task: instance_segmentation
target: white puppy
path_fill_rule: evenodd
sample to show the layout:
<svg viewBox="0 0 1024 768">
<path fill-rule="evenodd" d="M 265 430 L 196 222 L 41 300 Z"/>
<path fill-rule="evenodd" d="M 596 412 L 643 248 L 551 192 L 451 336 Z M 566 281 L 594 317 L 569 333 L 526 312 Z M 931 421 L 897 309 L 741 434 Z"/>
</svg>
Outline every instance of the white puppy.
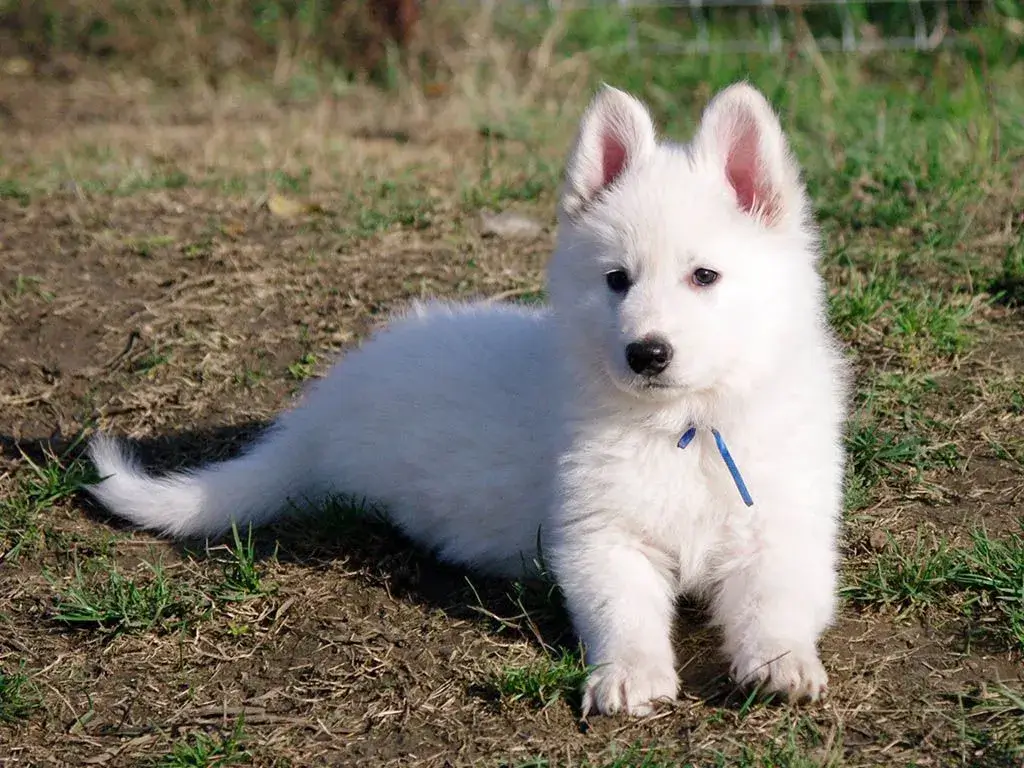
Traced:
<svg viewBox="0 0 1024 768">
<path fill-rule="evenodd" d="M 566 171 L 557 248 L 549 267 L 550 308 L 534 309 L 479 304 L 419 306 L 344 359 L 241 457 L 190 472 L 150 477 L 111 438 L 95 437 L 90 452 L 103 480 L 90 490 L 109 510 L 137 524 L 177 536 L 218 534 L 234 523 L 263 523 L 294 502 L 342 494 L 381 502 L 398 528 L 445 559 L 506 577 L 528 573 L 542 555 L 551 566 L 594 670 L 584 686 L 584 712 L 646 714 L 655 700 L 675 697 L 677 682 L 671 639 L 674 602 L 683 591 L 708 597 L 737 681 L 798 699 L 819 697 L 828 682 L 815 645 L 834 612 L 837 528 L 841 505 L 847 369 L 826 323 L 825 294 L 817 269 L 816 235 L 800 178 L 775 114 L 756 89 L 741 83 L 724 90 L 708 105 L 694 141 L 686 147 L 658 141 L 646 108 L 623 92 L 605 86 L 586 111 Z"/>
</svg>

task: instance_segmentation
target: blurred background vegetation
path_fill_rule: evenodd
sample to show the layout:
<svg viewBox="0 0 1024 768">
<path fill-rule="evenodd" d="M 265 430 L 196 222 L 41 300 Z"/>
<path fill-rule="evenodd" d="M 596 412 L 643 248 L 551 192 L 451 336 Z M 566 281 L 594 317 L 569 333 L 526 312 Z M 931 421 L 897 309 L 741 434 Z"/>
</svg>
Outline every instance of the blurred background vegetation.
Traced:
<svg viewBox="0 0 1024 768">
<path fill-rule="evenodd" d="M 538 42 L 557 28 L 545 51 L 548 56 L 580 54 L 604 57 L 655 52 L 660 60 L 697 35 L 700 19 L 683 4 L 646 4 L 634 9 L 613 3 L 560 3 L 555 10 L 546 2 L 447 2 L 443 0 L 89 0 L 0 0 L 0 59 L 23 58 L 59 75 L 84 59 L 130 67 L 147 76 L 174 84 L 198 77 L 214 83 L 227 71 L 243 71 L 260 76 L 287 74 L 308 66 L 356 79 L 367 78 L 384 85 L 395 83 L 396 69 L 407 69 L 433 83 L 453 76 L 452 57 L 465 47 L 501 42 L 522 53 L 518 64 L 527 64 Z M 953 0 L 915 4 L 909 0 L 838 4 L 787 2 L 777 6 L 782 28 L 790 42 L 811 37 L 841 38 L 844 17 L 854 20 L 858 37 L 867 41 L 912 35 L 916 4 L 931 26 L 951 34 L 981 35 L 992 49 L 1001 49 L 1007 20 L 1012 32 L 1024 24 L 1024 0 Z M 701 14 L 713 39 L 764 40 L 770 33 L 764 10 L 751 3 L 713 3 Z M 475 22 L 482 14 L 489 20 L 485 31 Z"/>
<path fill-rule="evenodd" d="M 357 94 L 353 113 L 371 114 L 367 94 L 381 94 L 401 116 L 393 121 L 382 108 L 372 119 L 400 126 L 400 133 L 461 126 L 498 140 L 526 140 L 532 147 L 561 146 L 579 106 L 599 81 L 607 81 L 641 95 L 669 135 L 688 132 L 712 91 L 738 79 L 752 80 L 778 107 L 824 212 L 848 220 L 859 209 L 845 200 L 865 173 L 893 194 L 891 225 L 901 217 L 906 184 L 926 185 L 933 176 L 966 190 L 992 166 L 1012 167 L 1024 146 L 1024 90 L 1021 86 L 1021 47 L 1024 42 L 1024 0 L 887 0 L 840 3 L 807 0 L 778 3 L 770 13 L 750 0 L 710 2 L 699 16 L 683 5 L 546 2 L 407 0 L 0 0 L 0 74 L 72 79 L 86 72 L 149 80 L 163 93 L 199 89 L 205 97 L 255 87 L 284 103 L 312 103 Z M 885 50 L 884 41 L 911 41 L 922 14 L 934 50 Z M 537 189 L 553 188 L 559 163 L 542 156 L 529 159 L 541 168 Z M 773 29 L 782 33 L 782 46 L 772 54 L 728 47 L 736 43 L 770 45 Z M 852 28 L 859 50 L 833 54 L 823 42 L 837 43 Z M 703 32 L 709 49 L 695 53 L 691 47 Z"/>
</svg>

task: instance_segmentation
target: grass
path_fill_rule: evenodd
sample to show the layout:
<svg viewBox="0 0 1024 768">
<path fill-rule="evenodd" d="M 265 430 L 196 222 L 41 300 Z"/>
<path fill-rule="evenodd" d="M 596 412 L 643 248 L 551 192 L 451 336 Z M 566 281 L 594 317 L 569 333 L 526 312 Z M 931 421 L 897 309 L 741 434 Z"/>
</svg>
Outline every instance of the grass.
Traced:
<svg viewBox="0 0 1024 768">
<path fill-rule="evenodd" d="M 26 673 L 22 664 L 17 671 L 8 671 L 0 666 L 0 723 L 13 723 L 27 718 L 41 706 L 38 692 Z"/>
<path fill-rule="evenodd" d="M 38 462 L 23 454 L 22 459 L 23 467 L 14 490 L 0 498 L 0 554 L 5 559 L 15 559 L 25 547 L 30 547 L 39 542 L 41 531 L 39 520 L 40 514 L 77 493 L 82 486 L 96 480 L 92 467 L 80 459 L 72 457 L 80 441 L 76 440 L 59 456 L 49 450 L 45 452 L 42 462 Z"/>
<path fill-rule="evenodd" d="M 786 716 L 781 724 L 773 731 L 764 732 L 742 745 L 739 751 L 719 752 L 702 762 L 682 761 L 664 746 L 657 743 L 635 742 L 624 749 L 616 748 L 608 750 L 608 754 L 598 759 L 586 759 L 573 763 L 581 768 L 695 768 L 709 766 L 736 768 L 819 768 L 842 765 L 842 741 L 838 734 L 823 735 L 817 725 L 809 718 L 798 716 Z M 541 756 L 530 760 L 515 763 L 515 768 L 551 768 L 564 763 Z"/>
<path fill-rule="evenodd" d="M 171 352 L 162 350 L 155 344 L 151 349 L 139 356 L 132 364 L 132 369 L 137 373 L 148 375 L 155 369 L 170 362 L 172 356 Z"/>
<path fill-rule="evenodd" d="M 957 574 L 956 584 L 966 596 L 964 610 L 981 623 L 978 634 L 995 634 L 1019 652 L 1024 652 L 1024 537 L 1014 532 L 1001 539 L 992 539 L 982 529 L 972 532 L 972 547 L 965 552 L 963 572 Z"/>
<path fill-rule="evenodd" d="M 823 735 L 812 719 L 792 716 L 765 739 L 766 745 L 745 746 L 738 757 L 721 755 L 718 762 L 719 766 L 736 766 L 740 768 L 818 768 L 843 764 L 841 734 Z"/>
<path fill-rule="evenodd" d="M 993 294 L 996 301 L 1011 307 L 1015 307 L 1024 304 L 1024 229 L 1022 229 L 1014 243 L 1009 247 L 1003 260 L 999 274 L 990 280 L 987 287 L 989 292 Z"/>
<path fill-rule="evenodd" d="M 861 488 L 869 490 L 882 480 L 901 480 L 912 484 L 918 481 L 925 470 L 956 466 L 958 455 L 955 445 L 931 443 L 921 435 L 906 431 L 899 433 L 884 429 L 874 422 L 857 421 L 851 426 L 847 438 L 848 459 L 854 474 L 858 476 Z"/>
<path fill-rule="evenodd" d="M 257 554 L 251 526 L 247 529 L 246 540 L 241 539 L 237 526 L 232 525 L 233 546 L 227 547 L 228 557 L 221 562 L 223 579 L 216 592 L 218 599 L 230 602 L 240 602 L 267 595 L 271 590 L 263 581 L 260 568 L 257 562 Z"/>
<path fill-rule="evenodd" d="M 31 200 L 31 197 L 27 189 L 19 182 L 13 179 L 0 179 L 0 200 L 13 200 L 22 205 L 28 205 Z"/>
<path fill-rule="evenodd" d="M 933 351 L 942 357 L 951 356 L 964 350 L 969 340 L 965 326 L 974 310 L 974 299 L 963 301 L 961 297 L 944 295 L 933 292 L 927 292 L 913 300 L 899 303 L 892 319 L 891 333 L 899 338 L 900 346 L 913 349 L 920 355 Z"/>
<path fill-rule="evenodd" d="M 132 169 L 123 174 L 83 179 L 76 184 L 79 191 L 94 195 L 106 195 L 118 197 L 130 197 L 141 193 L 159 190 L 181 190 L 195 183 L 187 174 L 177 170 L 136 170 Z M 144 238 L 130 247 L 139 255 L 148 256 L 154 246 L 165 245 L 157 238 L 155 245 Z"/>
<path fill-rule="evenodd" d="M 51 617 L 52 621 L 74 629 L 90 629 L 113 635 L 151 631 L 172 631 L 186 627 L 208 609 L 202 597 L 183 588 L 171 580 L 161 565 L 146 564 L 148 577 L 136 579 L 126 577 L 108 564 L 93 562 L 93 571 L 102 567 L 103 574 L 87 574 L 76 564 L 70 585 L 60 589 Z"/>
<path fill-rule="evenodd" d="M 521 202 L 535 202 L 548 198 L 559 181 L 561 170 L 558 165 L 543 158 L 528 158 L 524 169 L 521 161 L 516 164 L 514 173 L 507 174 L 508 162 L 505 150 L 490 138 L 495 134 L 488 129 L 479 176 L 475 183 L 467 186 L 462 192 L 463 202 L 467 209 L 473 211 L 484 208 L 501 208 L 510 203 Z"/>
<path fill-rule="evenodd" d="M 358 238 L 365 238 L 385 232 L 395 227 L 409 228 L 422 231 L 431 225 L 433 212 L 436 202 L 415 188 L 388 182 L 383 182 L 369 190 L 369 195 L 351 198 L 349 206 L 356 211 L 352 222 L 346 231 L 351 235 Z"/>
<path fill-rule="evenodd" d="M 563 651 L 554 655 L 546 653 L 542 659 L 526 667 L 504 669 L 498 676 L 494 684 L 496 691 L 508 703 L 523 702 L 535 707 L 546 708 L 560 701 L 568 701 L 578 704 L 582 684 L 586 678 L 589 670 L 583 661 L 582 653 L 578 651 Z"/>
<path fill-rule="evenodd" d="M 978 758 L 978 765 L 989 766 L 1009 766 L 1019 762 L 1024 753 L 1024 691 L 1000 684 L 958 695 L 958 702 L 964 713 L 965 726 Z"/>
<path fill-rule="evenodd" d="M 912 363 L 929 362 L 930 356 L 950 357 L 964 351 L 970 342 L 969 323 L 977 308 L 977 299 L 970 295 L 960 295 L 912 288 L 896 272 L 872 273 L 854 278 L 852 283 L 831 296 L 830 309 L 832 321 L 838 331 L 849 339 L 856 340 L 866 331 L 881 335 L 881 344 L 900 350 Z"/>
<path fill-rule="evenodd" d="M 196 733 L 189 738 L 175 743 L 169 753 L 151 764 L 156 768 L 211 768 L 215 766 L 227 766 L 251 763 L 253 757 L 244 747 L 245 738 L 244 727 L 244 719 L 239 718 L 229 735 L 218 734 Z"/>
<path fill-rule="evenodd" d="M 623 750 L 613 750 L 613 755 L 605 759 L 593 761 L 587 760 L 580 763 L 580 768 L 668 768 L 677 764 L 662 754 L 655 748 L 646 748 L 641 744 L 634 744 Z M 502 768 L 535 768 L 552 768 L 560 763 L 553 762 L 545 757 L 538 757 L 533 759 L 513 764 L 503 764 Z"/>
<path fill-rule="evenodd" d="M 874 558 L 866 571 L 858 575 L 856 582 L 845 590 L 845 595 L 854 602 L 867 605 L 874 604 L 894 607 L 899 610 L 913 609 L 933 604 L 942 598 L 955 584 L 963 562 L 946 543 L 932 544 L 918 537 L 912 546 L 905 547 L 890 539 L 881 555 Z"/>
<path fill-rule="evenodd" d="M 858 330 L 869 328 L 888 305 L 894 293 L 899 290 L 901 282 L 897 273 L 891 271 L 883 274 L 870 273 L 866 275 L 855 274 L 851 284 L 833 294 L 830 301 L 831 322 L 837 331 L 848 338 L 853 338 Z"/>
<path fill-rule="evenodd" d="M 255 364 L 244 364 L 241 371 L 233 373 L 232 379 L 236 385 L 247 390 L 251 390 L 259 386 L 265 379 L 267 375 L 266 366 L 261 354 L 257 356 L 259 358 Z"/>
<path fill-rule="evenodd" d="M 302 355 L 296 362 L 289 364 L 287 369 L 288 373 L 295 381 L 302 382 L 313 377 L 315 374 L 316 366 L 319 362 L 319 358 L 315 353 L 307 352 Z"/>
<path fill-rule="evenodd" d="M 975 638 L 995 642 L 1019 653 L 1024 651 L 1024 537 L 1017 533 L 1011 533 L 1002 538 L 994 538 L 981 528 L 971 532 L 969 546 L 955 547 L 942 540 L 930 544 L 920 536 L 909 548 L 891 539 L 887 545 L 844 591 L 848 600 L 863 605 L 885 605 L 906 613 L 937 605 L 954 605 L 965 619 L 968 643 Z"/>
<path fill-rule="evenodd" d="M 43 279 L 37 276 L 17 274 L 11 284 L 10 288 L 0 293 L 0 303 L 12 304 L 29 297 L 37 297 L 46 302 L 50 302 L 56 297 L 43 287 Z"/>
<path fill-rule="evenodd" d="M 128 246 L 133 253 L 144 258 L 152 258 L 158 250 L 165 248 L 174 244 L 175 240 L 173 236 L 159 235 L 135 238 L 129 241 Z"/>
</svg>

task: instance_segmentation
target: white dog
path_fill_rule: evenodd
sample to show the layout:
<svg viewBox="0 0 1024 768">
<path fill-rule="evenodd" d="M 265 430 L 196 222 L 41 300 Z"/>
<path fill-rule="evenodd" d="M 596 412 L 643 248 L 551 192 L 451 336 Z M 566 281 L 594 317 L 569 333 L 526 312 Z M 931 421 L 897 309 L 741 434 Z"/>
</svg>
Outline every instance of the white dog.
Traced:
<svg viewBox="0 0 1024 768">
<path fill-rule="evenodd" d="M 671 639 L 674 602 L 682 592 L 707 596 L 736 680 L 798 700 L 821 696 L 828 682 L 815 645 L 833 617 L 844 457 L 842 439 L 847 383 L 846 366 L 826 322 L 825 293 L 817 269 L 817 243 L 802 184 L 776 116 L 759 91 L 738 83 L 711 101 L 691 145 L 658 142 L 649 113 L 634 97 L 606 86 L 584 115 L 565 173 L 557 248 L 549 267 L 550 308 L 440 304 L 416 308 L 343 360 L 241 457 L 191 472 L 149 477 L 112 439 L 98 436 L 89 449 L 103 480 L 90 491 L 117 516 L 173 536 L 216 535 L 232 525 L 265 522 L 292 501 L 341 494 L 377 500 L 406 534 L 451 561 L 497 575 L 520 576 L 543 557 L 556 576 L 593 670 L 584 687 L 583 712 L 646 714 L 658 699 L 674 699 L 678 683 Z"/>
</svg>

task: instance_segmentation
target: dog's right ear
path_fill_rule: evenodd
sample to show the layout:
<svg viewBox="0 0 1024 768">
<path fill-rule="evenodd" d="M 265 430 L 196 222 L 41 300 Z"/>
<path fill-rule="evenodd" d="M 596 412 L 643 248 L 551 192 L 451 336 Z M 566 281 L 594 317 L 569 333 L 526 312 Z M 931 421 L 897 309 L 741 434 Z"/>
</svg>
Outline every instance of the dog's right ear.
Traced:
<svg viewBox="0 0 1024 768">
<path fill-rule="evenodd" d="M 562 198 L 562 208 L 571 218 L 583 210 L 598 194 L 612 185 L 635 163 L 653 152 L 656 145 L 656 134 L 650 115 L 641 102 L 623 91 L 604 85 L 594 98 L 583 116 L 574 146 L 567 162 Z"/>
</svg>

